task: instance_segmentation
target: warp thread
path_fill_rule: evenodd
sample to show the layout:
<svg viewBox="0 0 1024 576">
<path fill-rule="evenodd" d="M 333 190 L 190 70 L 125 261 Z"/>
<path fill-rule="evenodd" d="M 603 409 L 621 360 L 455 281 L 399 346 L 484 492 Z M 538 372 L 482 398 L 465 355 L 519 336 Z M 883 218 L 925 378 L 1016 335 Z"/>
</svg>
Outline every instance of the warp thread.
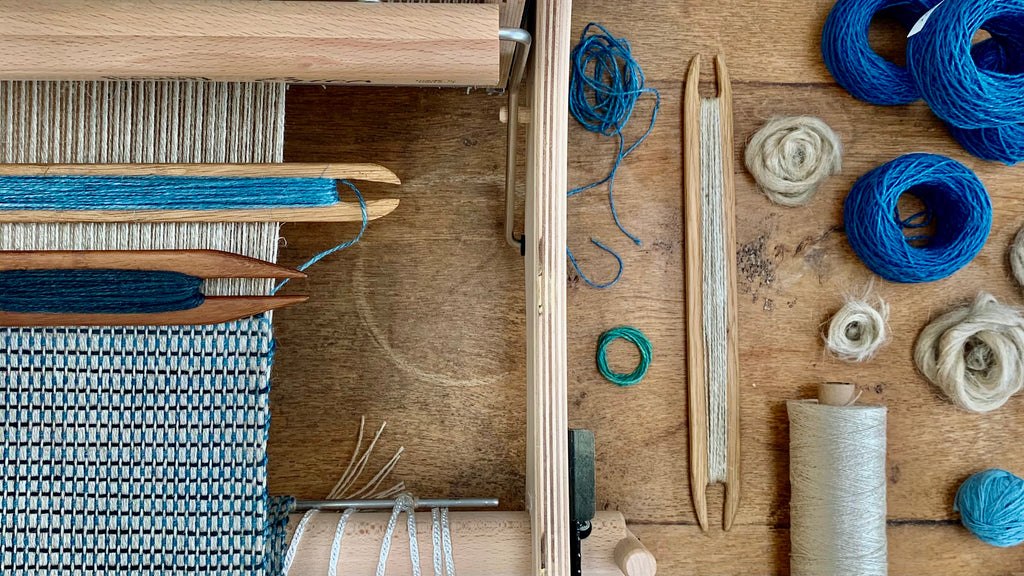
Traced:
<svg viewBox="0 0 1024 576">
<path fill-rule="evenodd" d="M 652 345 L 645 335 L 639 330 L 632 327 L 624 326 L 611 329 L 599 337 L 596 361 L 600 373 L 609 381 L 621 387 L 633 386 L 641 381 L 646 375 L 652 359 Z M 607 354 L 607 349 L 610 344 L 619 338 L 632 343 L 636 346 L 640 354 L 640 359 L 637 367 L 631 373 L 619 373 L 611 370 L 608 365 Z"/>
<path fill-rule="evenodd" d="M 885 407 L 864 405 L 836 406 L 821 405 L 813 401 L 788 401 L 787 408 L 790 423 L 791 537 L 791 572 L 794 576 L 827 574 L 836 575 L 885 575 L 887 570 L 886 509 L 886 411 Z"/>
<path fill-rule="evenodd" d="M 61 269 L 57 270 L 0 270 L 0 310 L 17 313 L 85 314 L 155 313 L 189 310 L 199 306 L 206 300 L 201 290 L 203 279 L 177 272 L 103 269 Z"/>
<path fill-rule="evenodd" d="M 876 305 L 869 304 L 866 294 L 864 298 L 850 298 L 831 319 L 824 340 L 829 351 L 839 359 L 850 362 L 861 362 L 871 359 L 878 350 L 889 342 L 891 338 L 888 329 L 889 308 L 887 303 L 879 296 Z"/>
<path fill-rule="evenodd" d="M 887 280 L 906 283 L 927 282 L 947 277 L 969 263 L 983 247 L 990 231 L 992 220 L 992 205 L 984 185 L 970 169 L 956 161 L 939 155 L 915 153 L 899 157 L 866 173 L 853 186 L 844 203 L 844 220 L 848 241 L 861 260 L 874 272 Z M 915 196 L 927 206 L 925 212 L 904 219 L 899 216 L 897 206 L 900 196 L 905 193 Z M 937 230 L 931 237 L 906 237 L 904 228 L 919 228 L 933 221 Z M 924 242 L 924 246 L 913 246 L 919 242 Z"/>
<path fill-rule="evenodd" d="M 617 137 L 618 151 L 612 167 L 607 176 L 598 181 L 569 191 L 568 197 L 608 183 L 609 206 L 615 223 L 622 232 L 638 246 L 642 245 L 640 239 L 626 230 L 618 216 L 614 200 L 614 187 L 616 175 L 625 158 L 644 142 L 653 130 L 660 107 L 660 95 L 657 89 L 646 87 L 643 70 L 633 56 L 629 42 L 623 38 L 616 38 L 603 26 L 593 22 L 584 27 L 579 42 L 571 52 L 571 70 L 569 94 L 569 109 L 575 119 L 589 131 L 608 137 Z M 623 132 L 634 111 L 637 101 L 643 94 L 654 94 L 655 100 L 650 123 L 642 136 L 628 147 Z M 618 282 L 625 268 L 621 257 L 609 247 L 591 238 L 592 243 L 615 257 L 618 264 L 618 274 L 608 283 L 595 283 L 584 274 L 572 252 L 567 247 L 567 255 L 580 277 L 589 285 L 596 288 L 607 288 Z"/>
<path fill-rule="evenodd" d="M 1024 320 L 1019 309 L 1001 304 L 991 295 L 982 291 L 971 304 L 958 307 L 936 318 L 921 333 L 915 346 L 914 359 L 918 369 L 926 379 L 939 389 L 958 407 L 975 412 L 986 412 L 999 408 L 1014 394 L 1024 388 Z"/>
<path fill-rule="evenodd" d="M 806 204 L 825 180 L 841 171 L 842 158 L 841 139 L 823 120 L 809 116 L 773 117 L 754 134 L 747 146 L 745 154 L 746 167 L 765 194 L 772 202 L 785 206 L 797 206 Z"/>
<path fill-rule="evenodd" d="M 1024 226 L 1018 232 L 1009 250 L 1009 258 L 1012 272 L 1015 279 L 1020 286 L 1024 287 Z"/>
<path fill-rule="evenodd" d="M 962 524 L 973 534 L 981 540 L 991 545 L 999 547 L 1011 547 L 1024 543 L 1024 479 L 1004 470 L 990 469 L 972 475 L 962 483 L 957 492 L 954 502 L 954 511 L 960 512 Z"/>
</svg>

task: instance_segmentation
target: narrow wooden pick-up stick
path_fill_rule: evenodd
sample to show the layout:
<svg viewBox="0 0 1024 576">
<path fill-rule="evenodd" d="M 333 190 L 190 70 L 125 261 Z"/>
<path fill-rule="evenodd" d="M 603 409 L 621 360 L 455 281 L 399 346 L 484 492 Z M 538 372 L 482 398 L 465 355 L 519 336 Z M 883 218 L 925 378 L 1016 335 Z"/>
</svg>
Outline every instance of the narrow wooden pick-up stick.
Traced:
<svg viewBox="0 0 1024 576">
<path fill-rule="evenodd" d="M 15 270 L 100 269 L 124 270 L 167 271 L 178 272 L 200 278 L 280 278 L 296 279 L 308 277 L 304 272 L 246 256 L 217 250 L 172 250 L 116 251 L 97 250 L 93 251 L 0 251 L 0 271 Z"/>
<path fill-rule="evenodd" d="M 0 326 L 9 327 L 100 326 L 155 326 L 178 325 L 206 325 L 227 322 L 252 316 L 287 306 L 302 303 L 308 300 L 308 296 L 230 296 L 216 297 L 210 296 L 198 307 L 181 311 L 154 313 L 96 314 L 34 313 L 0 312 Z"/>
<path fill-rule="evenodd" d="M 691 491 L 698 522 L 705 532 L 708 526 L 707 515 L 706 487 L 709 479 L 708 462 L 709 425 L 706 374 L 705 336 L 703 326 L 703 250 L 701 146 L 700 58 L 699 54 L 691 61 L 684 94 L 684 214 L 687 356 L 687 375 L 690 433 L 690 473 Z M 726 275 L 726 491 L 723 522 L 724 530 L 731 529 L 737 513 L 741 495 L 738 344 L 736 281 L 736 250 L 732 96 L 729 75 L 723 58 L 720 54 L 715 60 L 720 122 L 723 207 L 723 238 Z"/>
<path fill-rule="evenodd" d="M 362 214 L 359 204 L 350 202 L 340 202 L 329 206 L 292 208 L 286 207 L 251 209 L 179 210 L 92 210 L 86 211 L 40 210 L 0 211 L 0 222 L 15 223 L 41 223 L 54 222 L 77 223 L 161 222 L 362 222 Z M 366 200 L 367 220 L 376 220 L 393 212 L 399 205 L 399 199 Z"/>
<path fill-rule="evenodd" d="M 402 183 L 395 173 L 381 165 L 369 163 L 270 163 L 224 164 L 180 163 L 176 164 L 0 164 L 0 176 L 157 176 L 248 178 L 320 178 L 325 179 L 369 181 L 398 185 Z"/>
</svg>

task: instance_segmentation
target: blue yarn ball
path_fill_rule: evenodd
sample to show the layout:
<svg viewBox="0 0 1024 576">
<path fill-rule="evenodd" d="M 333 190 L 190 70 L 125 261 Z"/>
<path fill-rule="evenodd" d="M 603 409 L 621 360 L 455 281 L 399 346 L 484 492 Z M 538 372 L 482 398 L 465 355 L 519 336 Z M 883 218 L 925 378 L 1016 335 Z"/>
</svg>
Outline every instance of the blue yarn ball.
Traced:
<svg viewBox="0 0 1024 576">
<path fill-rule="evenodd" d="M 971 261 L 982 248 L 990 231 L 992 220 L 992 205 L 984 185 L 970 169 L 952 159 L 932 154 L 916 153 L 901 156 L 866 173 L 854 185 L 844 202 L 844 222 L 849 243 L 861 260 L 874 272 L 886 280 L 905 283 L 927 282 L 948 277 Z M 936 233 L 921 247 L 912 246 L 902 229 L 916 226 L 900 220 L 897 209 L 898 200 L 903 193 L 913 194 L 925 204 L 929 217 L 936 223 Z"/>
<path fill-rule="evenodd" d="M 892 15 L 908 28 L 936 2 L 936 0 L 838 0 L 829 13 L 823 29 L 821 47 L 824 63 L 836 81 L 853 96 L 863 101 L 880 105 L 896 105 L 909 103 L 920 99 L 920 94 L 907 69 L 883 58 L 870 48 L 868 34 L 873 17 L 882 11 Z"/>
<path fill-rule="evenodd" d="M 1024 124 L 1010 124 L 987 128 L 965 129 L 946 123 L 951 134 L 964 149 L 976 157 L 989 161 L 998 161 L 1012 166 L 1024 159 Z M 972 46 L 972 57 L 979 69 L 1005 73 L 1018 73 L 1024 70 L 1024 55 L 1013 39 L 997 36 L 985 40 Z"/>
<path fill-rule="evenodd" d="M 983 29 L 1012 42 L 1015 52 L 1020 50 L 1020 39 L 1024 37 L 1024 0 L 958 0 L 944 2 L 935 8 L 923 28 L 908 40 L 907 57 L 908 69 L 921 94 L 936 115 L 954 126 L 971 129 L 988 128 L 1024 122 L 1024 72 L 1003 73 L 979 67 L 972 56 L 972 38 L 978 30 Z"/>
<path fill-rule="evenodd" d="M 1004 470 L 990 469 L 970 476 L 959 488 L 955 497 L 954 510 L 960 512 L 962 524 L 978 538 L 987 543 L 999 547 L 1009 547 L 1024 543 L 1024 479 Z"/>
</svg>

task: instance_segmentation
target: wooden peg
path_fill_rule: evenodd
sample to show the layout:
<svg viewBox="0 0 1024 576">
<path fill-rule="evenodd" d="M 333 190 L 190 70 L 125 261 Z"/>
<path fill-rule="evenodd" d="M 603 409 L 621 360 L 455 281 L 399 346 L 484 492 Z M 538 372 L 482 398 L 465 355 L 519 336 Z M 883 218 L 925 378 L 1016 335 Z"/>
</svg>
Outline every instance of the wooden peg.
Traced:
<svg viewBox="0 0 1024 576">
<path fill-rule="evenodd" d="M 655 558 L 643 544 L 631 533 L 627 531 L 627 535 L 618 542 L 613 553 L 616 564 L 625 576 L 655 576 L 657 568 L 657 563 Z"/>
</svg>

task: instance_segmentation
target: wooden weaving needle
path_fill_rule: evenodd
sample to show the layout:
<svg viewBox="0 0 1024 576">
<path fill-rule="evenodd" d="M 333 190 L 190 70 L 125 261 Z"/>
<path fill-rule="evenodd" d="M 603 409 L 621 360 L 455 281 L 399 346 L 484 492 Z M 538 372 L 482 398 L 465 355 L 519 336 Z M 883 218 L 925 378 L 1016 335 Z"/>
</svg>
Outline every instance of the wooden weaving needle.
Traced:
<svg viewBox="0 0 1024 576">
<path fill-rule="evenodd" d="M 76 176 L 112 177 L 117 176 L 133 177 L 146 176 L 243 178 L 301 178 L 368 181 L 397 185 L 402 183 L 393 172 L 377 164 L 260 163 L 256 164 L 0 164 L 0 177 L 21 176 L 45 177 Z M 0 222 L 92 222 L 97 223 L 120 222 L 358 222 L 363 219 L 359 203 L 339 202 L 333 205 L 310 207 L 283 207 L 244 209 L 181 210 L 172 209 L 144 210 L 22 210 L 0 211 Z M 393 212 L 399 204 L 399 199 L 366 200 L 367 219 L 376 220 Z"/>
<path fill-rule="evenodd" d="M 687 363 L 690 434 L 690 472 L 691 490 L 698 522 L 703 530 L 708 530 L 706 488 L 708 481 L 708 405 L 705 377 L 706 362 L 703 325 L 703 263 L 700 141 L 701 121 L 701 102 L 699 94 L 700 58 L 698 54 L 693 58 L 688 72 L 684 96 L 684 196 L 686 256 L 685 261 L 687 352 Z M 741 494 L 739 400 L 738 341 L 736 310 L 736 256 L 732 94 L 728 73 L 723 57 L 719 54 L 715 59 L 721 136 L 724 246 L 726 259 L 727 293 L 726 344 L 727 348 L 726 399 L 726 494 L 723 519 L 724 530 L 731 529 L 737 513 Z"/>
<path fill-rule="evenodd" d="M 101 251 L 0 251 L 0 271 L 29 270 L 134 270 L 178 272 L 199 278 L 306 278 L 306 273 L 272 263 L 232 253 L 213 250 L 181 250 Z M 248 317 L 291 305 L 306 302 L 308 296 L 209 296 L 197 307 L 185 310 L 154 313 L 32 313 L 0 311 L 0 326 L 17 327 L 69 326 L 179 325 L 204 325 L 221 323 Z"/>
</svg>

